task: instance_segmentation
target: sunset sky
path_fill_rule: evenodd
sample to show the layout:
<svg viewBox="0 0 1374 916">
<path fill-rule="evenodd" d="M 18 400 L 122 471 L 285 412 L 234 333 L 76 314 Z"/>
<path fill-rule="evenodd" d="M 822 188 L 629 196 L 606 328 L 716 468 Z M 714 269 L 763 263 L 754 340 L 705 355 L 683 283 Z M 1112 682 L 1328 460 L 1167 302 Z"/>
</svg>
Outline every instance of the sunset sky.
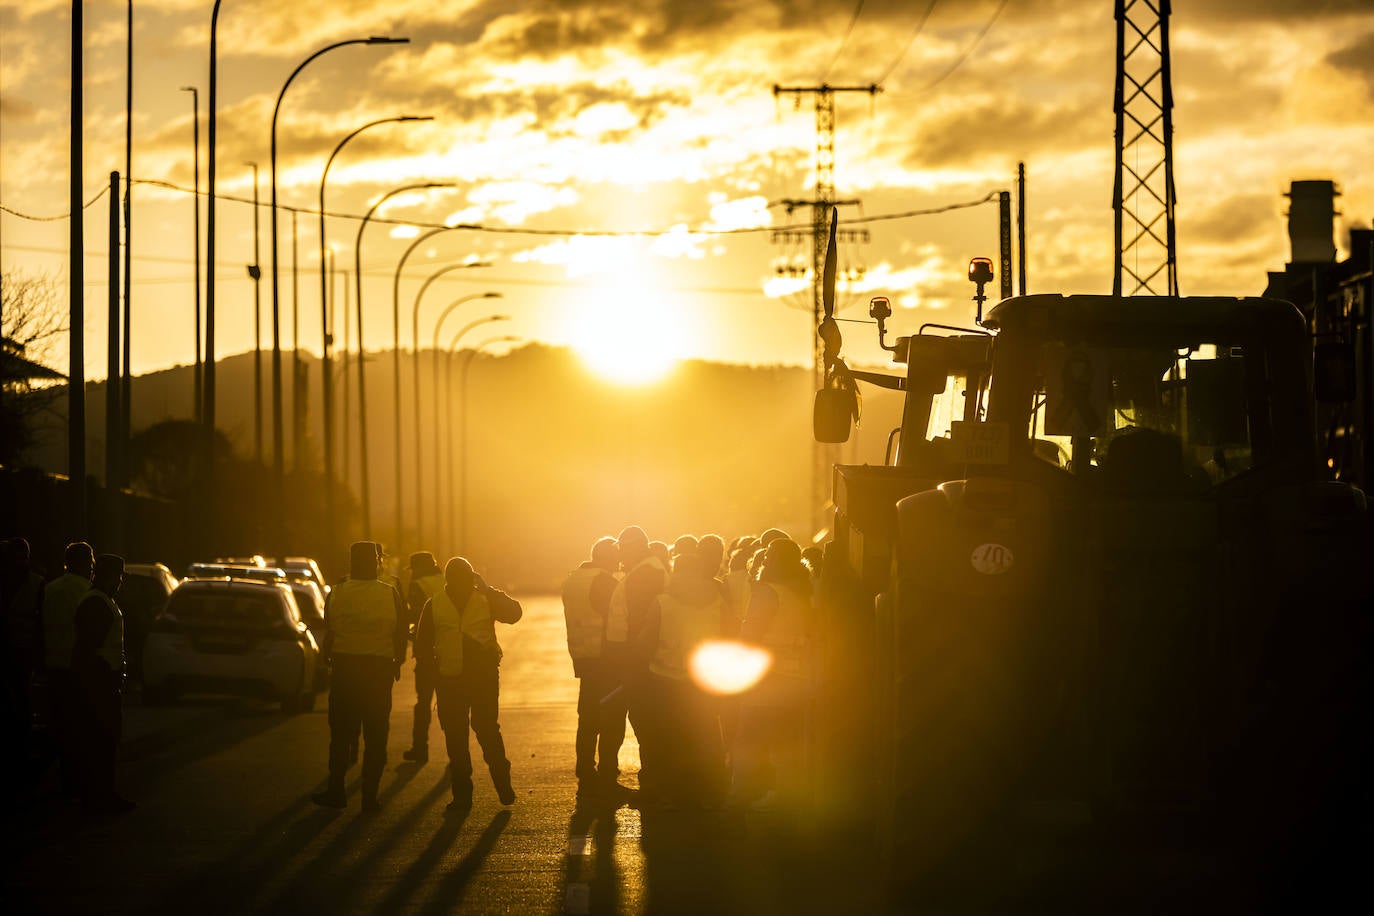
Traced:
<svg viewBox="0 0 1374 916">
<path fill-rule="evenodd" d="M 1114 25 L 1111 0 L 869 0 L 658 0 L 654 2 L 462 2 L 458 0 L 225 0 L 221 14 L 219 192 L 251 196 L 249 161 L 260 162 L 266 201 L 270 110 L 283 82 L 298 62 L 327 43 L 372 35 L 409 36 L 410 45 L 342 48 L 312 63 L 287 93 L 279 125 L 281 202 L 313 208 L 323 163 L 336 143 L 364 122 L 404 114 L 433 115 L 434 122 L 376 127 L 351 144 L 330 172 L 328 209 L 361 215 L 385 191 L 418 181 L 453 182 L 455 189 L 397 198 L 384 215 L 433 223 L 477 223 L 487 231 L 448 232 L 412 257 L 402 290 L 402 345 L 410 345 L 409 313 L 424 276 L 467 257 L 492 261 L 492 267 L 451 273 L 426 294 L 420 328 L 427 347 L 440 310 L 458 296 L 495 289 L 506 301 L 465 305 L 444 327 L 444 343 L 468 320 L 499 310 L 515 317 L 502 331 L 537 340 L 743 362 L 807 363 L 812 330 L 806 293 L 789 293 L 774 278 L 775 259 L 805 254 L 749 229 L 787 224 L 779 199 L 810 196 L 815 126 L 811 101 L 775 100 L 772 85 L 883 84 L 883 94 L 837 97 L 836 190 L 870 217 L 967 201 L 1010 187 L 1018 160 L 1028 163 L 1028 274 L 1032 292 L 1102 292 L 1111 290 Z M 1374 176 L 1366 167 L 1374 141 L 1374 1 L 1175 0 L 1173 20 L 1179 277 L 1183 293 L 1253 295 L 1288 258 L 1282 194 L 1296 177 L 1337 180 L 1344 227 L 1374 218 Z M 53 216 L 67 208 L 69 2 L 21 0 L 0 5 L 0 203 L 29 215 Z M 897 327 L 968 320 L 966 261 L 997 254 L 995 205 L 873 224 L 871 244 L 844 249 L 840 266 L 867 267 L 866 280 L 845 297 L 857 317 L 870 294 L 898 302 Z M 133 177 L 192 185 L 191 84 L 207 102 L 209 0 L 137 0 Z M 142 184 L 134 190 L 134 368 L 137 373 L 192 360 L 192 198 Z M 86 5 L 86 198 L 123 167 L 125 2 L 90 0 Z M 252 208 L 228 201 L 219 205 L 217 350 L 223 355 L 252 348 Z M 367 343 L 391 346 L 391 275 L 407 241 L 405 227 L 370 225 L 363 245 Z M 67 226 L 3 214 L 3 270 L 53 276 L 65 289 Z M 86 211 L 88 373 L 104 376 L 106 200 Z M 316 219 L 300 218 L 300 344 L 315 352 L 321 343 Z M 283 346 L 291 347 L 290 218 L 282 215 Z M 356 222 L 336 218 L 328 229 L 341 266 L 352 266 Z M 876 361 L 875 336 L 849 325 L 849 354 Z M 264 210 L 262 266 L 271 266 Z M 655 235 L 595 236 L 587 233 L 634 230 Z"/>
</svg>

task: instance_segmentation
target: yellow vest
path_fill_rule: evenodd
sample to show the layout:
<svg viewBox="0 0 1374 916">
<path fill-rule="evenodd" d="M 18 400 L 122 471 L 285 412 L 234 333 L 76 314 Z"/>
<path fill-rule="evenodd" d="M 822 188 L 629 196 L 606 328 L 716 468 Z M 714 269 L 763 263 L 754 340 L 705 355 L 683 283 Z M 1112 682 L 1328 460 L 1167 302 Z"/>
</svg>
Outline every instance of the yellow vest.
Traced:
<svg viewBox="0 0 1374 916">
<path fill-rule="evenodd" d="M 605 641 L 616 643 L 625 643 L 629 637 L 629 610 L 626 584 L 631 576 L 640 569 L 646 566 L 667 572 L 657 557 L 650 555 L 642 560 L 619 581 L 612 595 L 605 631 Z"/>
<path fill-rule="evenodd" d="M 594 583 L 608 572 L 598 567 L 579 567 L 570 574 L 563 585 L 562 594 L 569 655 L 575 660 L 599 658 L 602 654 L 606 621 L 593 607 L 591 599 L 591 590 Z"/>
<path fill-rule="evenodd" d="M 460 613 L 444 589 L 431 598 L 435 642 L 439 676 L 449 677 L 461 675 L 463 671 L 464 636 L 480 639 L 478 634 L 491 625 L 488 604 L 485 596 L 479 589 L 474 591 L 464 610 Z"/>
<path fill-rule="evenodd" d="M 75 610 L 92 586 L 90 579 L 70 573 L 66 573 L 46 586 L 42 611 L 42 617 L 45 646 L 45 664 L 50 668 L 69 670 L 71 665 L 71 657 L 75 642 Z"/>
<path fill-rule="evenodd" d="M 718 596 L 705 605 L 690 605 L 664 593 L 657 599 L 661 610 L 659 636 L 649 668 L 652 673 L 675 680 L 685 680 L 688 676 L 687 663 L 692 652 L 701 642 L 721 636 L 723 604 Z"/>
<path fill-rule="evenodd" d="M 113 599 L 102 592 L 92 590 L 91 594 L 100 597 L 112 613 L 111 625 L 103 643 L 96 654 L 103 659 L 115 674 L 122 675 L 126 666 L 124 636 L 124 622 L 121 610 Z"/>
<path fill-rule="evenodd" d="M 393 658 L 395 650 L 396 612 L 395 589 L 376 579 L 351 579 L 334 586 L 330 596 L 327 625 L 333 636 L 332 653 Z"/>
<path fill-rule="evenodd" d="M 791 678 L 804 678 L 806 674 L 806 650 L 810 611 L 809 602 L 789 589 L 776 583 L 767 583 L 777 594 L 778 605 L 762 641 L 774 655 L 773 672 L 779 676 Z"/>
</svg>

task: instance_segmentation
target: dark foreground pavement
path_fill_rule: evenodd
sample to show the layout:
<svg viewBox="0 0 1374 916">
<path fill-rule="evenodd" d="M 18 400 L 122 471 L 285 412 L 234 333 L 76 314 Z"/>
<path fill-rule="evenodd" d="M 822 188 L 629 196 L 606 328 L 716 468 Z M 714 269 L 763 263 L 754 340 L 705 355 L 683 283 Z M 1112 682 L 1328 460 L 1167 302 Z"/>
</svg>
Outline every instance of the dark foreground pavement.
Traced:
<svg viewBox="0 0 1374 916">
<path fill-rule="evenodd" d="M 838 848 L 825 864 L 796 853 L 787 830 L 763 820 L 734 821 L 714 812 L 641 814 L 629 808 L 577 810 L 572 765 L 576 688 L 566 653 L 558 599 L 528 599 L 524 621 L 498 631 L 507 656 L 502 669 L 502 721 L 519 799 L 503 809 L 485 778 L 477 778 L 474 807 L 466 817 L 444 815 L 449 796 L 439 723 L 432 723 L 430 763 L 420 766 L 400 760 L 409 743 L 414 695 L 409 664 L 394 690 L 388 765 L 381 789 L 382 812 L 360 815 L 355 767 L 347 810 L 318 809 L 309 796 L 323 785 L 328 734 L 323 694 L 313 712 L 291 717 L 260 701 L 192 697 L 171 708 L 144 708 L 129 700 L 118 784 L 140 807 L 118 818 L 91 818 L 58 797 L 51 774 L 6 829 L 4 913 L 724 913 L 869 912 L 875 903 L 848 850 Z M 620 758 L 629 783 L 637 766 L 637 746 L 629 738 Z"/>
</svg>

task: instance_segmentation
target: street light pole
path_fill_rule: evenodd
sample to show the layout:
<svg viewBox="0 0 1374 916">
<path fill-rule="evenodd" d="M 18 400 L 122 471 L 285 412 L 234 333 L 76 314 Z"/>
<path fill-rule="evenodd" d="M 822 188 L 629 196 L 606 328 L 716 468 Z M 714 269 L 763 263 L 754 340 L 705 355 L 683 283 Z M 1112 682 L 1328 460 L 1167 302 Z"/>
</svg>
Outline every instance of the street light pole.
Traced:
<svg viewBox="0 0 1374 916">
<path fill-rule="evenodd" d="M 365 39 L 354 39 L 334 43 L 314 52 L 293 70 L 278 95 L 271 118 L 270 141 L 271 252 L 273 353 L 272 378 L 274 463 L 273 468 L 274 485 L 273 500 L 276 537 L 280 538 L 283 519 L 284 475 L 280 326 L 280 300 L 278 256 L 277 123 L 282 101 L 291 84 L 307 65 L 326 53 L 346 46 L 362 44 L 372 45 L 408 43 L 409 39 L 373 36 Z"/>
<path fill-rule="evenodd" d="M 439 438 L 440 416 L 439 400 L 441 391 L 439 361 L 444 354 L 439 347 L 440 331 L 445 319 L 464 303 L 479 299 L 489 299 L 504 298 L 501 292 L 488 292 L 460 297 L 449 304 L 440 315 L 436 321 L 432 343 L 433 428 L 435 439 L 435 473 L 432 483 L 438 493 L 442 469 L 439 458 L 440 448 Z M 440 535 L 439 517 L 437 513 L 434 534 L 436 538 Z M 416 448 L 420 446 L 417 417 Z"/>
<path fill-rule="evenodd" d="M 359 226 L 355 242 L 355 275 L 356 291 L 355 300 L 358 348 L 358 404 L 360 435 L 361 502 L 363 526 L 362 537 L 369 537 L 371 533 L 370 499 L 365 378 L 365 348 L 363 328 L 363 282 L 361 258 L 361 249 L 365 228 L 378 209 L 388 200 L 402 193 L 443 188 L 452 188 L 454 184 L 429 182 L 405 186 L 391 190 L 381 197 L 367 212 Z M 401 536 L 398 530 L 395 537 Z M 399 501 L 399 493 L 395 496 Z"/>
<path fill-rule="evenodd" d="M 198 89 L 193 86 L 182 86 L 180 90 L 192 93 L 193 103 L 193 163 L 194 176 L 193 183 L 194 233 L 193 237 L 194 251 L 194 267 L 195 341 L 194 390 L 193 414 L 195 422 L 204 423 L 204 395 L 202 353 L 201 306 L 200 221 L 199 179 L 199 118 Z"/>
<path fill-rule="evenodd" d="M 256 464 L 260 467 L 263 462 L 262 372 L 261 329 L 260 213 L 258 163 L 249 161 L 253 176 L 253 263 L 248 266 L 248 274 L 254 285 L 254 454 Z"/>
<path fill-rule="evenodd" d="M 332 484 L 334 465 L 333 442 L 333 391 L 331 361 L 332 334 L 328 311 L 327 275 L 325 267 L 327 245 L 325 192 L 327 177 L 334 161 L 348 143 L 364 131 L 383 124 L 433 120 L 432 116 L 417 116 L 405 115 L 371 121 L 361 126 L 343 138 L 330 154 L 323 169 L 319 192 L 319 244 L 321 269 L 322 385 L 322 407 L 324 419 L 323 436 L 323 462 L 326 493 L 326 526 L 329 531 L 334 531 L 334 493 Z M 400 505 L 398 481 L 396 505 Z"/>
<path fill-rule="evenodd" d="M 444 488 L 447 494 L 450 511 L 446 513 L 448 520 L 448 546 L 454 545 L 454 532 L 452 504 L 454 496 L 453 475 L 452 471 L 453 463 L 452 375 L 451 370 L 453 354 L 461 340 L 473 329 L 486 324 L 511 320 L 509 315 L 494 315 L 474 320 L 461 328 L 450 342 L 445 352 L 444 363 L 444 392 L 446 407 L 443 413 L 444 423 L 443 443 L 449 458 L 448 462 L 443 464 L 445 481 Z M 436 456 L 439 449 L 438 431 L 436 429 Z"/>
<path fill-rule="evenodd" d="M 467 405 L 468 386 L 467 381 L 468 372 L 475 358 L 485 347 L 499 343 L 519 342 L 520 338 L 513 336 L 504 336 L 489 339 L 479 344 L 469 352 L 468 360 L 463 365 L 460 383 L 461 388 L 460 405 L 460 440 L 459 461 L 461 469 L 459 481 L 460 485 L 459 503 L 460 529 L 458 544 L 453 548 L 462 555 L 470 552 L 467 548 L 468 529 L 467 524 L 467 480 L 468 476 L 467 447 L 468 412 Z"/>
<path fill-rule="evenodd" d="M 221 0 L 215 0 L 212 11 L 209 48 L 209 68 L 207 140 L 208 145 L 206 255 L 207 271 L 205 297 L 205 324 L 206 364 L 204 381 L 206 414 L 205 425 L 210 437 L 206 468 L 206 493 L 213 493 L 215 476 L 213 434 L 216 424 L 215 284 L 216 169 L 217 115 L 217 29 Z M 215 523 L 214 500 L 207 497 L 205 523 L 208 528 Z"/>
<path fill-rule="evenodd" d="M 394 399 L 393 408 L 394 430 L 396 506 L 396 524 L 398 532 L 402 530 L 402 453 L 400 361 L 401 351 L 399 342 L 400 308 L 399 292 L 402 273 L 411 254 L 423 244 L 439 234 L 470 226 L 459 225 L 434 229 L 417 237 L 407 248 L 398 262 L 393 279 L 393 333 Z M 416 411 L 417 418 L 419 413 L 418 400 L 418 324 L 413 339 L 413 351 L 412 356 L 417 404 Z M 416 539 L 420 541 L 420 506 L 422 498 L 419 474 L 419 457 L 417 453 L 416 506 Z M 482 267 L 491 266 L 489 261 L 465 262 L 464 267 Z"/>
<path fill-rule="evenodd" d="M 414 412 L 416 503 L 416 520 L 417 532 L 422 531 L 423 501 L 422 441 L 421 422 L 419 352 L 419 313 L 424 294 L 433 283 L 441 277 L 457 270 L 491 265 L 484 262 L 462 262 L 441 268 L 425 279 L 416 295 L 412 315 L 412 325 Z M 438 355 L 436 351 L 433 355 L 433 371 L 437 372 Z M 402 264 L 416 245 L 412 244 L 402 259 Z M 438 535 L 437 515 L 434 535 Z M 396 282 L 399 283 L 399 267 Z"/>
</svg>

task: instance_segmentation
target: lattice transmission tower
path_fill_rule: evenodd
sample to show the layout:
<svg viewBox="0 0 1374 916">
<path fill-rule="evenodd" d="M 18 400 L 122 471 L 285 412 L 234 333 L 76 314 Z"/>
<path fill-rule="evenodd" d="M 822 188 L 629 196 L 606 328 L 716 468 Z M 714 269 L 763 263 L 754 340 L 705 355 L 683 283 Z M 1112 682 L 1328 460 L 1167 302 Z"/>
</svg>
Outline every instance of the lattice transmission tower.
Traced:
<svg viewBox="0 0 1374 916">
<path fill-rule="evenodd" d="M 834 97 L 836 93 L 862 92 L 873 96 L 882 91 L 877 84 L 862 86 L 831 86 L 824 83 L 818 86 L 802 87 L 773 86 L 775 98 L 782 95 L 796 96 L 799 105 L 802 95 L 814 96 L 816 131 L 814 196 L 812 200 L 787 200 L 783 203 L 789 207 L 811 206 L 810 246 L 811 257 L 813 328 L 818 327 L 823 314 L 823 273 L 826 256 L 831 208 L 840 205 L 857 205 L 859 200 L 837 200 L 834 179 L 835 154 L 834 149 L 835 125 Z M 834 449 L 813 442 L 812 497 L 813 527 L 819 530 L 824 508 L 830 499 L 828 488 Z M 812 350 L 813 389 L 818 391 L 825 386 L 823 347 L 819 336 L 813 333 Z M 863 232 L 862 240 L 867 242 L 867 233 Z M 855 232 L 854 239 L 860 239 L 860 234 Z"/>
<path fill-rule="evenodd" d="M 1116 171 L 1114 197 L 1116 250 L 1113 295 L 1178 295 L 1174 210 L 1176 198 L 1173 174 L 1173 104 L 1168 29 L 1171 0 L 1116 0 L 1117 60 L 1115 91 Z"/>
</svg>

